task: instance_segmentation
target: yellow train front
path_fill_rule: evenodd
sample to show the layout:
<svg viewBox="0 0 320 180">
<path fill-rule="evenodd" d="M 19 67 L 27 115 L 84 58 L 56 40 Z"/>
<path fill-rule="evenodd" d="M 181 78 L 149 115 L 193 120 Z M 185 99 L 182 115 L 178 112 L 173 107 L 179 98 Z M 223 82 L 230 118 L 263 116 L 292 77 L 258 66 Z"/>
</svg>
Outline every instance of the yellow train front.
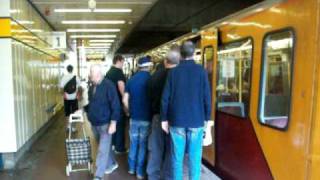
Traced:
<svg viewBox="0 0 320 180">
<path fill-rule="evenodd" d="M 223 179 L 259 180 L 278 179 L 282 180 L 305 179 L 320 180 L 320 89 L 319 85 L 320 77 L 319 43 L 320 3 L 314 0 L 293 0 L 281 1 L 266 1 L 206 26 L 202 28 L 199 32 L 187 34 L 146 53 L 156 57 L 164 57 L 159 52 L 166 51 L 171 45 L 180 43 L 185 40 L 193 40 L 199 49 L 197 61 L 207 68 L 209 78 L 211 81 L 213 110 L 212 117 L 214 121 L 214 145 L 204 148 L 203 161 L 213 169 Z"/>
</svg>

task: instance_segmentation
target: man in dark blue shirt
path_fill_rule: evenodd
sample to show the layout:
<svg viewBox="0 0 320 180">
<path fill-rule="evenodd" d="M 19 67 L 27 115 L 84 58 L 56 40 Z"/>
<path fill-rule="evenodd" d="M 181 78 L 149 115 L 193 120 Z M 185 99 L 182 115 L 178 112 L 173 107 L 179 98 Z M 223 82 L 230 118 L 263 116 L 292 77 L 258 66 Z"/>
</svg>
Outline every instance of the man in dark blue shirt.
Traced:
<svg viewBox="0 0 320 180">
<path fill-rule="evenodd" d="M 193 58 L 195 47 L 191 41 L 187 41 L 182 44 L 180 51 L 183 59 L 178 66 L 169 72 L 166 84 L 163 92 L 162 99 L 161 111 L 162 127 L 165 132 L 170 133 L 172 144 L 172 151 L 173 175 L 175 180 L 182 180 L 183 176 L 183 161 L 185 152 L 187 151 L 189 155 L 188 161 L 189 167 L 189 179 L 196 180 L 200 180 L 201 170 L 202 145 L 205 122 L 210 119 L 211 111 L 211 104 L 210 91 L 207 73 L 202 66 L 196 64 Z"/>
<path fill-rule="evenodd" d="M 129 80 L 127 84 L 123 101 L 124 106 L 129 110 L 131 116 L 129 133 L 130 139 L 130 148 L 128 157 L 129 171 L 130 174 L 136 174 L 138 179 L 143 179 L 145 175 L 146 154 L 147 148 L 147 142 L 150 126 L 150 122 L 152 118 L 150 101 L 147 93 L 148 89 L 148 82 L 151 76 L 149 72 L 152 65 L 152 63 L 149 58 L 143 56 L 138 62 L 139 71 Z"/>
<path fill-rule="evenodd" d="M 152 122 L 152 128 L 148 144 L 149 150 L 148 162 L 147 167 L 148 180 L 156 180 L 165 179 L 167 180 L 172 179 L 172 175 L 170 157 L 170 145 L 169 136 L 161 129 L 160 110 L 162 93 L 164 88 L 169 70 L 176 67 L 179 62 L 180 58 L 180 51 L 172 49 L 168 52 L 165 60 L 164 61 L 164 67 L 157 70 L 152 76 L 149 82 L 149 94 L 152 106 L 152 111 L 153 115 Z"/>
<path fill-rule="evenodd" d="M 116 88 L 110 80 L 105 79 L 104 80 L 100 65 L 93 65 L 90 70 L 90 78 L 93 84 L 89 90 L 89 107 L 88 118 L 92 126 L 92 129 L 96 139 L 99 142 L 98 153 L 96 157 L 96 165 L 95 180 L 102 180 L 105 173 L 109 173 L 116 169 L 119 166 L 115 160 L 114 155 L 112 149 L 112 136 L 116 131 L 116 123 L 119 118 L 120 114 L 120 103 L 117 94 Z M 107 169 L 108 164 L 112 166 Z"/>
</svg>

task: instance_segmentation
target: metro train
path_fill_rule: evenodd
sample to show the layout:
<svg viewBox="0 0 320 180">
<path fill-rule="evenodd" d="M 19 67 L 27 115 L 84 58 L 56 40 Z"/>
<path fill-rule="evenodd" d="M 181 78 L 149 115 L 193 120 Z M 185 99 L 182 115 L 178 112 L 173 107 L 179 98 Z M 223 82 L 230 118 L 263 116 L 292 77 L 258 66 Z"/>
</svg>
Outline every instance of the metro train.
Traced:
<svg viewBox="0 0 320 180">
<path fill-rule="evenodd" d="M 208 73 L 212 91 L 212 119 L 214 123 L 213 131 L 214 145 L 204 148 L 203 162 L 223 179 L 260 180 L 278 179 L 283 180 L 310 179 L 316 180 L 320 179 L 320 56 L 320 28 L 320 2 L 315 0 L 269 0 L 260 3 L 203 27 L 197 32 L 189 33 L 144 53 L 151 56 L 156 60 L 161 60 L 172 45 L 188 40 L 195 42 L 199 52 L 195 56 L 196 61 L 204 66 Z"/>
</svg>

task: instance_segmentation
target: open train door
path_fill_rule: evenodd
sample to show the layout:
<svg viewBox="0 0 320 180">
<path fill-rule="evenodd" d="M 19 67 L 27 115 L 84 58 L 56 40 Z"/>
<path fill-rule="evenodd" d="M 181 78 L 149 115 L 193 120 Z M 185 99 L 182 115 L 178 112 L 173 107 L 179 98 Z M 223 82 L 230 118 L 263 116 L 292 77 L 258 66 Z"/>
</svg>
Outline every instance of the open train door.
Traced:
<svg viewBox="0 0 320 180">
<path fill-rule="evenodd" d="M 204 163 L 210 167 L 214 167 L 215 157 L 214 132 L 215 109 L 216 81 L 216 69 L 216 65 L 218 45 L 218 32 L 216 28 L 210 28 L 205 30 L 201 31 L 201 45 L 202 63 L 204 67 L 207 71 L 210 85 L 212 102 L 211 120 L 208 123 L 208 124 L 204 141 L 203 158 Z"/>
</svg>

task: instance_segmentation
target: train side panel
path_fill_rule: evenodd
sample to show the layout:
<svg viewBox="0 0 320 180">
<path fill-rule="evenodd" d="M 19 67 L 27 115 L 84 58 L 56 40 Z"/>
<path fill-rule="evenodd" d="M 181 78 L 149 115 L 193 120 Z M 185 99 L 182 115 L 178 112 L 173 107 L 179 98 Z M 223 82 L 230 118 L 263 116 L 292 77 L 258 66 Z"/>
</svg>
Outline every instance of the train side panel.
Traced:
<svg viewBox="0 0 320 180">
<path fill-rule="evenodd" d="M 229 20 L 223 26 L 219 28 L 220 35 L 223 43 L 227 43 L 248 37 L 252 37 L 254 48 L 251 81 L 251 87 L 250 110 L 248 127 L 251 123 L 260 147 L 256 147 L 257 150 L 262 149 L 263 155 L 265 159 L 274 179 L 306 179 L 308 175 L 309 150 L 311 127 L 312 122 L 313 94 L 315 78 L 314 74 L 317 60 L 317 40 L 318 28 L 313 25 L 318 23 L 318 5 L 316 1 L 310 0 L 298 1 L 300 0 L 288 0 L 286 2 L 262 11 L 259 8 L 254 15 L 238 20 Z M 294 41 L 294 52 L 292 84 L 291 93 L 291 104 L 288 127 L 286 130 L 280 130 L 262 125 L 259 121 L 258 114 L 261 78 L 263 39 L 267 33 L 287 28 L 292 29 L 295 37 Z M 241 152 L 237 149 L 246 148 L 241 145 L 250 145 L 248 144 L 239 142 L 237 146 L 228 147 L 226 142 L 219 142 L 217 139 L 217 146 L 222 146 L 225 153 L 243 155 L 244 151 Z M 223 124 L 225 132 L 220 132 L 223 136 L 228 136 L 237 131 L 236 124 Z M 241 174 L 235 173 L 233 168 L 226 166 L 220 167 L 237 179 L 243 179 Z M 244 174 L 254 172 L 256 169 L 250 169 L 242 168 Z M 251 157 L 245 162 L 237 162 L 241 165 L 244 166 L 255 158 Z M 220 119 L 221 123 L 233 122 L 231 121 L 223 121 L 226 119 Z M 215 156 L 219 157 L 218 152 Z"/>
</svg>

